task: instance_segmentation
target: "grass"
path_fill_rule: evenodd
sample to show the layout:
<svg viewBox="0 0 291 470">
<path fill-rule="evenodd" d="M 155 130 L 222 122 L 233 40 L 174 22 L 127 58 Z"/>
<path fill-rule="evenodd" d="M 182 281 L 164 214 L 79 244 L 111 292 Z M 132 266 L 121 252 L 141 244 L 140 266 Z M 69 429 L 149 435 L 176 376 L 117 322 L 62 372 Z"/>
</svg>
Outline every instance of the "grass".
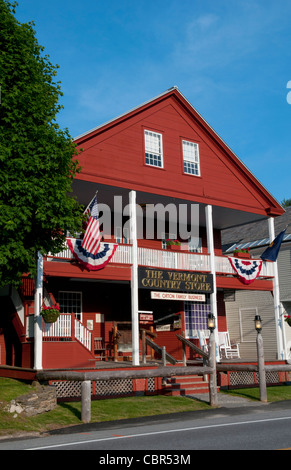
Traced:
<svg viewBox="0 0 291 470">
<path fill-rule="evenodd" d="M 30 432 L 43 432 L 62 427 L 81 424 L 81 402 L 69 402 L 59 403 L 54 410 L 38 415 L 31 417 L 27 417 L 20 415 L 14 415 L 3 410 L 8 402 L 20 395 L 25 394 L 32 390 L 33 386 L 25 384 L 20 381 L 4 378 L 0 378 L 0 436 L 12 435 L 17 433 Z M 93 400 L 91 403 L 91 422 L 101 422 L 121 419 L 134 418 L 186 411 L 194 411 L 200 409 L 208 409 L 211 407 L 206 403 L 186 397 L 156 396 L 141 396 L 139 397 L 133 397 L 99 400 Z"/>
<path fill-rule="evenodd" d="M 271 386 L 267 387 L 267 398 L 268 402 L 274 402 L 278 401 L 291 400 L 291 385 L 281 385 L 279 386 Z M 260 400 L 260 391 L 258 387 L 253 387 L 251 388 L 247 388 L 230 390 L 226 390 L 219 392 L 234 396 L 238 396 L 253 400 Z"/>
<path fill-rule="evenodd" d="M 17 380 L 4 378 L 0 378 L 0 436 L 11 436 L 24 433 L 40 433 L 62 427 L 82 424 L 81 417 L 81 402 L 71 402 L 59 403 L 54 410 L 38 415 L 31 417 L 27 417 L 20 415 L 14 415 L 3 410 L 10 401 L 20 395 L 25 394 L 32 390 L 33 386 L 29 385 Z M 178 412 L 211 409 L 210 405 L 204 402 L 185 397 L 159 396 L 141 396 L 124 398 L 99 400 L 93 400 L 91 404 L 91 422 L 101 422 L 119 419 L 135 418 L 149 416 Z M 291 385 L 283 385 L 281 386 L 272 386 L 267 388 L 268 402 L 287 400 L 291 400 Z M 260 395 L 259 388 L 247 388 L 219 392 L 235 396 L 238 396 L 254 400 L 260 400 Z"/>
</svg>

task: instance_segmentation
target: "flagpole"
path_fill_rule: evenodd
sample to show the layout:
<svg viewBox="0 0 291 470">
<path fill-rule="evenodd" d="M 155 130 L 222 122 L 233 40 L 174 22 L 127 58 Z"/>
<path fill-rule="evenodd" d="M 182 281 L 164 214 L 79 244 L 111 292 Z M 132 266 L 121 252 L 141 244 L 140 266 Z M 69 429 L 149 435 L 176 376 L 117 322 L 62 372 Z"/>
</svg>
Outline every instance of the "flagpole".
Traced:
<svg viewBox="0 0 291 470">
<path fill-rule="evenodd" d="M 273 289 L 274 307 L 276 328 L 277 344 L 277 351 L 278 359 L 284 359 L 286 354 L 285 343 L 285 336 L 284 327 L 282 319 L 283 312 L 282 309 L 282 305 L 280 301 L 279 279 L 278 270 L 278 265 L 276 260 L 273 263 L 274 274 L 273 283 Z M 271 243 L 275 238 L 274 218 L 270 217 L 268 220 L 269 237 Z"/>
</svg>

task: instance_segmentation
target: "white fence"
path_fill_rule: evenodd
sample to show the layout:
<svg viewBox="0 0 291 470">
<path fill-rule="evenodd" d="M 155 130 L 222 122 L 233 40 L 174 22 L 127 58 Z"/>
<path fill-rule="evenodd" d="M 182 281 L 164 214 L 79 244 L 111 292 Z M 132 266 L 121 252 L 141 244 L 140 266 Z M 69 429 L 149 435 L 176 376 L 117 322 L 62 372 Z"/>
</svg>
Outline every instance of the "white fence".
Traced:
<svg viewBox="0 0 291 470">
<path fill-rule="evenodd" d="M 152 249 L 139 247 L 138 250 L 138 264 L 142 266 L 156 267 L 159 268 L 210 272 L 209 259 L 209 255 L 198 253 L 192 253 L 180 251 L 173 251 Z M 132 249 L 131 245 L 119 245 L 110 263 L 127 264 L 131 265 L 132 259 L 131 257 Z M 230 263 L 227 256 L 215 256 L 216 273 L 234 275 L 236 274 Z M 273 264 L 270 262 L 263 262 L 262 271 L 261 269 L 260 277 L 273 277 L 274 273 Z M 48 260 L 59 259 L 72 259 L 73 255 L 69 249 L 65 249 L 61 252 L 54 255 L 48 254 Z"/>
<path fill-rule="evenodd" d="M 78 319 L 74 318 L 74 333 L 72 330 L 72 322 L 73 314 L 61 314 L 55 323 L 48 323 L 42 322 L 42 331 L 43 339 L 46 341 L 53 339 L 64 338 L 72 339 L 74 337 L 80 342 L 89 350 L 91 351 L 92 339 L 92 334 Z"/>
</svg>

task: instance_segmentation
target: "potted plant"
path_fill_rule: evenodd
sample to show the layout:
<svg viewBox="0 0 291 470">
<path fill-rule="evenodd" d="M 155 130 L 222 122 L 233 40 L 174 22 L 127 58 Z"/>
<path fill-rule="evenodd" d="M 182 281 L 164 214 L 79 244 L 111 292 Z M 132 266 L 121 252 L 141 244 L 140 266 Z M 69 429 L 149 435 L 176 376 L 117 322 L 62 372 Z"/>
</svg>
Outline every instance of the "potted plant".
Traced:
<svg viewBox="0 0 291 470">
<path fill-rule="evenodd" d="M 291 325 L 291 316 L 289 315 L 285 315 L 284 318 L 285 316 L 285 320 L 284 320 L 290 327 Z"/>
<path fill-rule="evenodd" d="M 45 323 L 52 323 L 56 322 L 60 314 L 60 308 L 58 304 L 56 304 L 52 306 L 43 306 L 40 313 Z"/>
<path fill-rule="evenodd" d="M 166 240 L 167 248 L 167 249 L 172 250 L 180 250 L 181 248 L 181 242 L 178 240 L 168 239 Z"/>
<path fill-rule="evenodd" d="M 234 257 L 250 259 L 251 257 L 250 253 L 249 252 L 249 248 L 243 248 L 241 249 L 237 248 L 236 247 L 233 253 Z"/>
</svg>

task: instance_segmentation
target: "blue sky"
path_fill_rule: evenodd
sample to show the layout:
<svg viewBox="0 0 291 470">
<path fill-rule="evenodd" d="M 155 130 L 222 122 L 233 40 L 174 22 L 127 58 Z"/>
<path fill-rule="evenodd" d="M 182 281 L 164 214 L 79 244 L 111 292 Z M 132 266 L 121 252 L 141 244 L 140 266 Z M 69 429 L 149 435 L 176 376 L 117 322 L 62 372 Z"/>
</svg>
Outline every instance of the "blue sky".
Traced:
<svg viewBox="0 0 291 470">
<path fill-rule="evenodd" d="M 237 155 L 279 202 L 286 198 L 291 198 L 291 105 L 287 100 L 291 78 L 291 1 L 286 0 L 63 0 L 18 0 L 16 18 L 21 22 L 34 21 L 37 39 L 50 57 L 51 63 L 59 65 L 58 75 L 64 95 L 61 101 L 64 107 L 57 120 L 62 128 L 67 127 L 71 136 L 75 137 L 151 99 L 175 85 Z"/>
</svg>

